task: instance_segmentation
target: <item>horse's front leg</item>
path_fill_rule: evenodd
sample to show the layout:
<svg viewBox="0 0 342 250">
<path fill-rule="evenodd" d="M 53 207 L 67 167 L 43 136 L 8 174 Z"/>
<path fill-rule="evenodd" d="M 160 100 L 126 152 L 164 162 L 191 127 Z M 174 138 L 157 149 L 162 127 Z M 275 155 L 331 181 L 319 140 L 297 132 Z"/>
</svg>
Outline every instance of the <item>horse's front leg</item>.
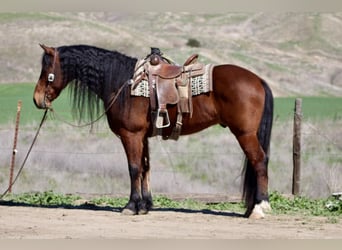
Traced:
<svg viewBox="0 0 342 250">
<path fill-rule="evenodd" d="M 123 209 L 122 213 L 128 215 L 135 215 L 140 213 L 146 213 L 146 202 L 142 198 L 142 191 L 141 189 L 143 181 L 144 165 L 144 141 L 143 137 L 136 134 L 126 134 L 128 135 L 121 136 L 121 138 L 126 154 L 128 162 L 129 174 L 131 183 L 131 191 L 129 201 L 127 205 Z"/>
<path fill-rule="evenodd" d="M 146 137 L 143 142 L 143 166 L 142 179 L 141 186 L 142 196 L 142 200 L 139 211 L 139 214 L 146 214 L 152 207 L 153 206 L 152 195 L 150 187 L 150 166 L 149 151 L 148 140 Z"/>
</svg>

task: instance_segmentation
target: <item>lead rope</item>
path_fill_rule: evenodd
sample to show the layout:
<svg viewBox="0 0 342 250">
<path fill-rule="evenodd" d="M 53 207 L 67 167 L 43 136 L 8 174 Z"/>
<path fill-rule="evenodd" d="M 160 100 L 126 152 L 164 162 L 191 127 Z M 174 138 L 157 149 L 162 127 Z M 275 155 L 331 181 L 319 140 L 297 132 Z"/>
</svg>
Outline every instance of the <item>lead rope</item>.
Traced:
<svg viewBox="0 0 342 250">
<path fill-rule="evenodd" d="M 13 181 L 5 191 L 0 197 L 0 200 L 7 194 L 10 188 L 14 185 L 22 171 L 28 158 L 35 143 L 39 134 L 41 128 L 46 119 L 47 115 L 48 109 L 46 109 L 43 116 L 41 121 L 34 138 L 28 151 L 20 168 L 16 176 Z"/>
<path fill-rule="evenodd" d="M 126 85 L 130 84 L 130 81 L 126 81 L 120 88 L 116 94 L 112 99 L 109 105 L 103 113 L 96 119 L 88 123 L 80 125 L 76 125 L 68 122 L 60 117 L 56 113 L 52 108 L 50 109 L 46 109 L 43 116 L 37 131 L 29 149 L 21 166 L 16 176 L 13 181 L 0 197 L 0 200 L 2 200 L 4 196 L 8 193 L 9 189 L 14 185 L 22 171 L 30 154 L 34 144 L 35 144 L 41 128 L 46 119 L 48 111 L 50 110 L 57 118 L 58 119 L 67 124 L 71 126 L 78 127 L 83 127 L 91 125 L 101 119 L 112 106 L 115 102 L 122 91 Z"/>
</svg>

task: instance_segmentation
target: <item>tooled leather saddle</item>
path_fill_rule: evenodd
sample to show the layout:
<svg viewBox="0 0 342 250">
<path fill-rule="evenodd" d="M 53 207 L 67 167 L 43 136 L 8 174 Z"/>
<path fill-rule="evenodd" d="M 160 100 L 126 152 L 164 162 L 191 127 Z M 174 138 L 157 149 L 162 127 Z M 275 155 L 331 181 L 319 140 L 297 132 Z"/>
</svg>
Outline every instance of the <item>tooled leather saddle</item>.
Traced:
<svg viewBox="0 0 342 250">
<path fill-rule="evenodd" d="M 192 99 L 190 79 L 195 76 L 203 75 L 205 70 L 205 65 L 197 62 L 198 54 L 194 54 L 189 57 L 182 66 L 176 65 L 166 58 L 162 56 L 162 54 L 158 48 L 151 48 L 151 54 L 146 57 L 144 62 L 139 66 L 143 66 L 143 70 L 133 78 L 133 84 L 132 88 L 134 89 L 140 81 L 144 79 L 148 81 L 150 102 L 154 120 L 154 134 L 157 134 L 159 130 L 170 126 L 170 119 L 168 114 L 167 105 L 173 105 L 177 104 L 177 121 L 170 137 L 164 139 L 173 139 L 177 140 L 181 132 L 183 114 L 188 113 L 191 117 L 193 112 L 192 103 Z"/>
</svg>

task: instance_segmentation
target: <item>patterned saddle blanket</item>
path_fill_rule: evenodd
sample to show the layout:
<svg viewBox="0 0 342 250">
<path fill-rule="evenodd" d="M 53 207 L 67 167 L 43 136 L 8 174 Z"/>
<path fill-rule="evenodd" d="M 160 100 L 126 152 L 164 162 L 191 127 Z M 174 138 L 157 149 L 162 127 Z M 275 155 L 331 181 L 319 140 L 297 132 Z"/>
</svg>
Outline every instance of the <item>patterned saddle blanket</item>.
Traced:
<svg viewBox="0 0 342 250">
<path fill-rule="evenodd" d="M 203 75 L 193 76 L 190 78 L 190 85 L 192 97 L 198 95 L 212 91 L 212 78 L 211 80 L 212 70 L 214 65 L 212 64 L 207 64 L 204 69 L 204 73 Z M 131 96 L 141 96 L 149 98 L 150 97 L 149 84 L 147 79 L 142 79 L 136 86 L 134 89 L 132 84 L 131 92 Z M 137 65 L 141 64 L 143 60 L 142 60 L 138 62 L 137 61 Z M 137 71 L 134 78 L 140 73 Z"/>
</svg>

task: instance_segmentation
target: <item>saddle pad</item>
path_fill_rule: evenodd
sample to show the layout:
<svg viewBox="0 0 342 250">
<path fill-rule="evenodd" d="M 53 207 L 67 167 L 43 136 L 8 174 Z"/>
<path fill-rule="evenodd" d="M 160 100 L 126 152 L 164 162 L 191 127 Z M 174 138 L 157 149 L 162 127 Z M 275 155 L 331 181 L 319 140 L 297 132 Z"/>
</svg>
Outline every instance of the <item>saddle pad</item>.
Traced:
<svg viewBox="0 0 342 250">
<path fill-rule="evenodd" d="M 191 78 L 191 88 L 192 96 L 194 96 L 212 91 L 212 70 L 214 66 L 213 64 L 207 64 L 209 65 L 205 65 L 205 72 L 203 75 L 197 76 Z M 135 88 L 131 88 L 131 95 L 134 96 L 138 96 L 149 97 L 149 85 L 147 80 L 142 80 Z"/>
</svg>

